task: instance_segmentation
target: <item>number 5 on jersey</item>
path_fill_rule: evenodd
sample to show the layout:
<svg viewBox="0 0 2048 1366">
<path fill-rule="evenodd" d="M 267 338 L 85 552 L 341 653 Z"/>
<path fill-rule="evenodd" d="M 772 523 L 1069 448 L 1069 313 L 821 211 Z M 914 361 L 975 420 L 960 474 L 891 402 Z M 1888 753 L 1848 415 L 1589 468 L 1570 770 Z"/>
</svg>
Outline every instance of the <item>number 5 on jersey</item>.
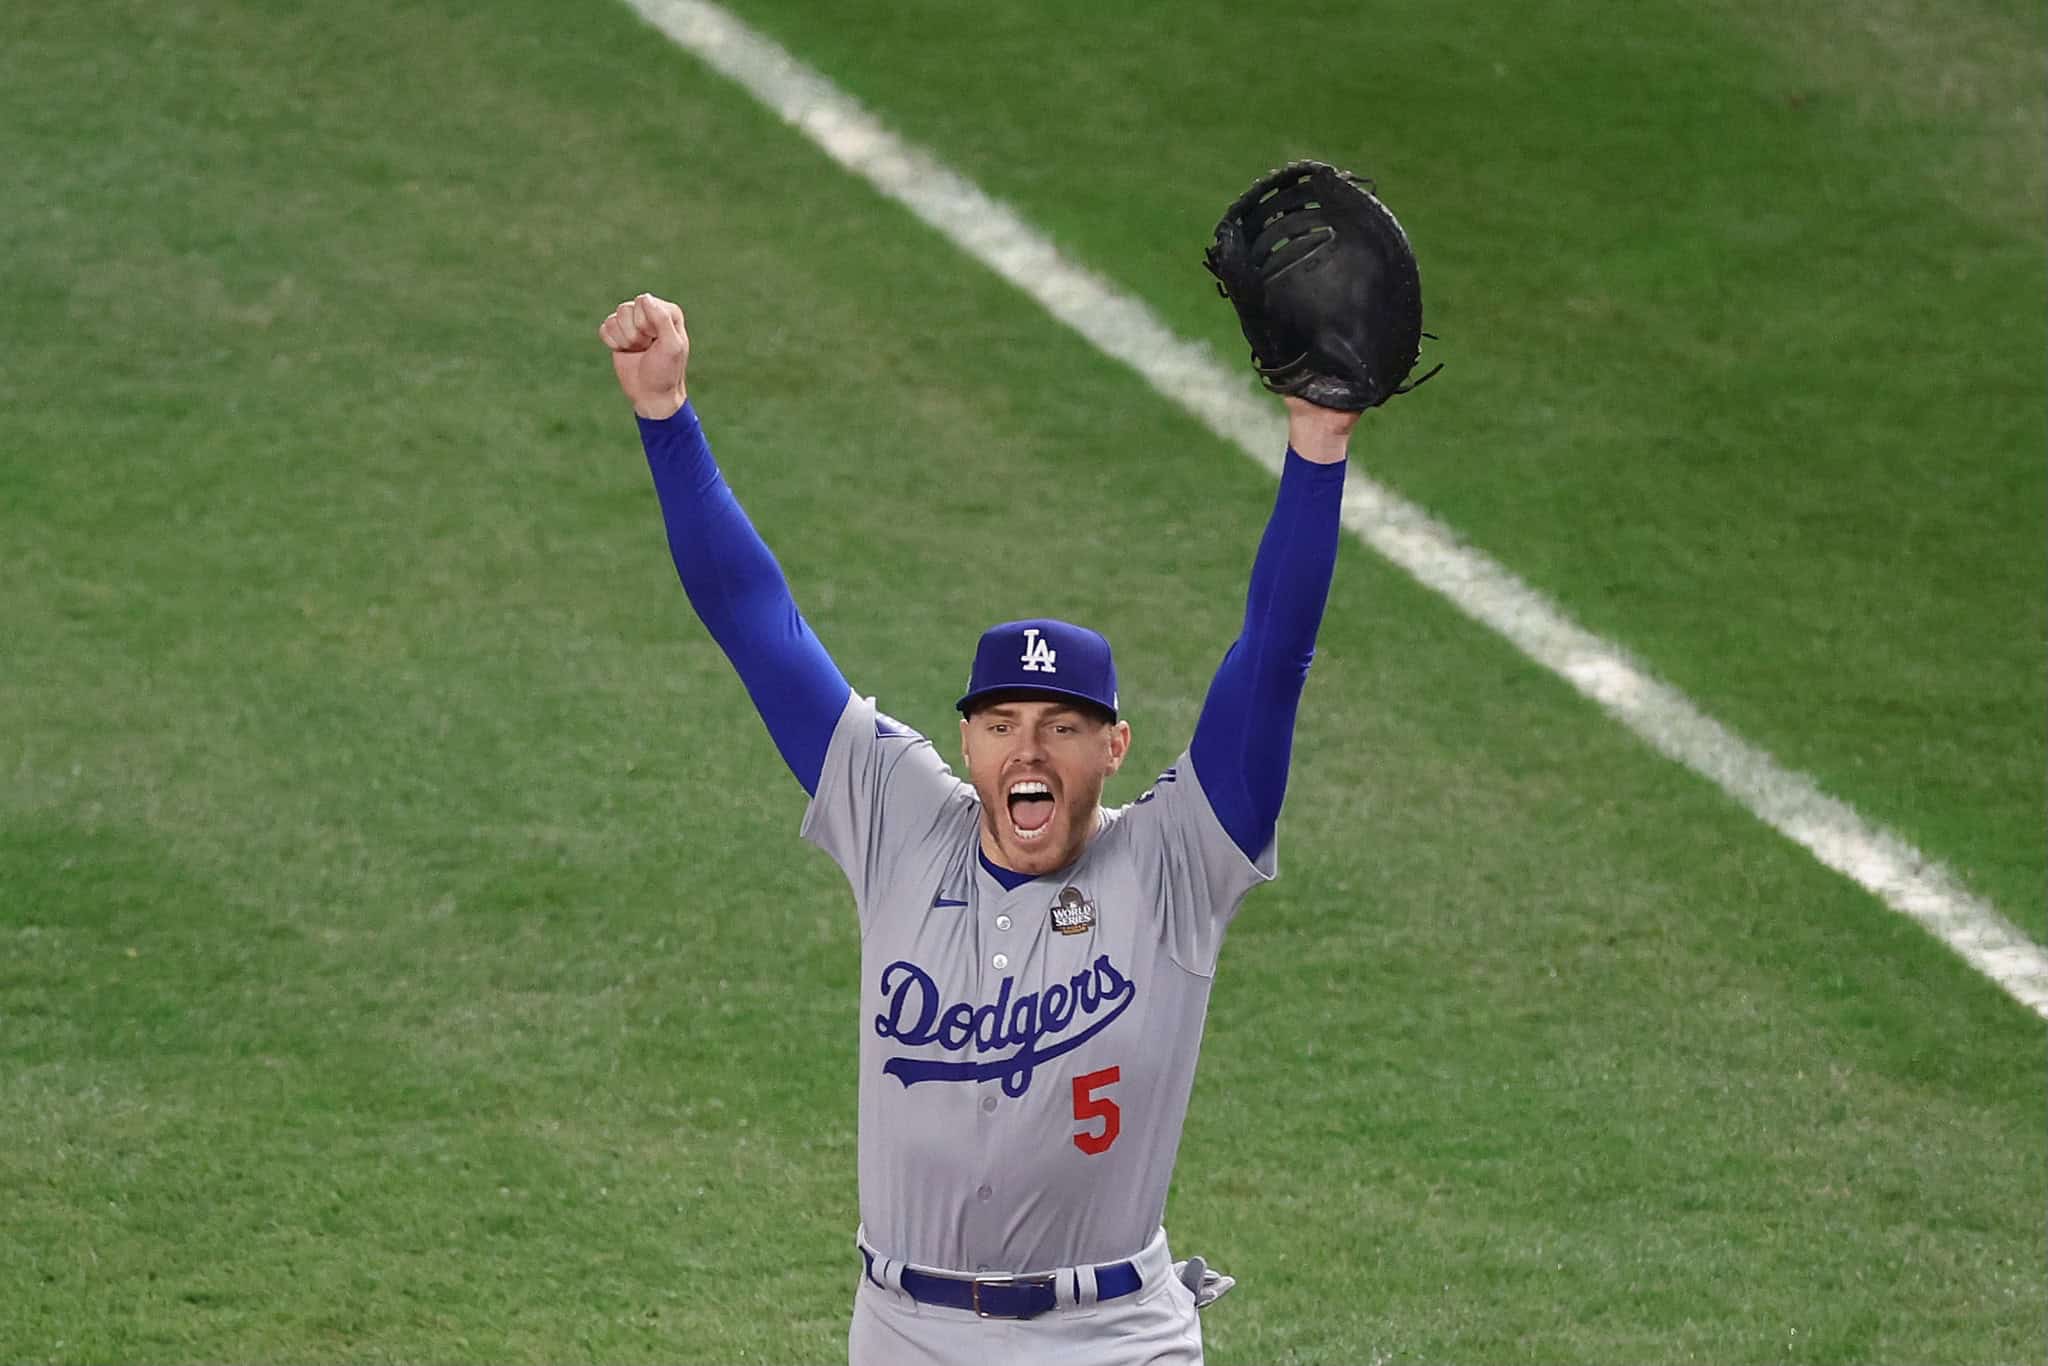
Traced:
<svg viewBox="0 0 2048 1366">
<path fill-rule="evenodd" d="M 1099 1155 L 1110 1148 L 1121 1132 L 1121 1110 L 1114 1100 L 1093 1094 L 1100 1089 L 1115 1084 L 1120 1080 L 1120 1067 L 1112 1067 L 1074 1077 L 1072 1084 L 1075 1121 L 1086 1125 L 1101 1119 L 1103 1128 L 1098 1132 L 1083 1130 L 1072 1135 L 1073 1144 L 1087 1155 Z"/>
</svg>

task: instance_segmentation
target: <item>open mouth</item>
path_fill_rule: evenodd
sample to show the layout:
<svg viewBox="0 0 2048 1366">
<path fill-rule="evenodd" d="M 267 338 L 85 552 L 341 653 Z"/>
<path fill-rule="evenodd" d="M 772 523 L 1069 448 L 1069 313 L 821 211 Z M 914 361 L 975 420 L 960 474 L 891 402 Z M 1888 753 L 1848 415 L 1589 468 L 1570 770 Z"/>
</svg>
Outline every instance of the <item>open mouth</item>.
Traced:
<svg viewBox="0 0 2048 1366">
<path fill-rule="evenodd" d="M 1020 840 L 1030 841 L 1042 838 L 1049 829 L 1057 804 L 1047 783 L 1034 780 L 1023 780 L 1012 784 L 1007 793 L 1008 812 L 1012 826 Z"/>
</svg>

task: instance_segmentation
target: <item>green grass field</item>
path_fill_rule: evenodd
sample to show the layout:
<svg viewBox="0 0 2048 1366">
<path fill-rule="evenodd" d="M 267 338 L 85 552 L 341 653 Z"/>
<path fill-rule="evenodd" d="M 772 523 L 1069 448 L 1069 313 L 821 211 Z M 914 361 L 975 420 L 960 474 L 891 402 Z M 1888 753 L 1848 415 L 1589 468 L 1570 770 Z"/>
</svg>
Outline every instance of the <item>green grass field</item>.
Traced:
<svg viewBox="0 0 2048 1366">
<path fill-rule="evenodd" d="M 1241 457 L 611 2 L 93 4 L 0 10 L 0 412 L 0 1360 L 807 1362 L 842 1358 L 853 1258 L 856 927 L 837 871 L 794 838 L 803 799 L 673 580 L 647 475 L 594 326 L 627 293 L 668 291 L 691 313 L 691 387 L 727 472 L 846 674 L 905 720 L 942 734 L 976 632 L 1027 610 L 1090 620 L 1116 640 L 1137 743 L 1118 800 L 1174 758 L 1235 622 L 1271 483 Z M 1375 174 L 1418 245 L 1442 376 L 1368 420 L 1354 456 L 1748 736 L 1937 859 L 2043 939 L 2046 469 L 2043 14 L 2014 0 L 1813 5 L 1348 6 L 827 4 L 747 0 L 736 9 L 1175 323 L 1235 357 L 1242 342 L 1197 261 L 1218 210 L 1267 164 L 1315 153 Z M 1167 1227 L 1242 1282 L 1204 1321 L 1214 1362 L 2009 1363 L 2047 1355 L 2043 1024 L 1949 953 L 1383 563 L 1347 545 L 1304 709 L 1276 884 L 1249 903 L 1225 953 Z M 1044 546 L 1020 567 L 992 533 Z"/>
</svg>

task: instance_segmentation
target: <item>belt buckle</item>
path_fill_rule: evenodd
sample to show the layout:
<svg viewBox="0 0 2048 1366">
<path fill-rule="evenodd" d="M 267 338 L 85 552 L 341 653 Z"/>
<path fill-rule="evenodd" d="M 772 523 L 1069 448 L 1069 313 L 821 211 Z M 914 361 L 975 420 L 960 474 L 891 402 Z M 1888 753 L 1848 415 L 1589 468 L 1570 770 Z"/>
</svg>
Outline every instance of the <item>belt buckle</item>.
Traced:
<svg viewBox="0 0 2048 1366">
<path fill-rule="evenodd" d="M 1051 1288 L 1056 1286 L 1056 1274 L 1038 1275 L 1016 1275 L 977 1277 L 970 1281 L 970 1300 L 973 1311 L 980 1319 L 998 1317 L 990 1311 L 984 1309 L 981 1304 L 981 1293 L 984 1285 L 1007 1288 L 1019 1286 L 1033 1286 Z"/>
</svg>

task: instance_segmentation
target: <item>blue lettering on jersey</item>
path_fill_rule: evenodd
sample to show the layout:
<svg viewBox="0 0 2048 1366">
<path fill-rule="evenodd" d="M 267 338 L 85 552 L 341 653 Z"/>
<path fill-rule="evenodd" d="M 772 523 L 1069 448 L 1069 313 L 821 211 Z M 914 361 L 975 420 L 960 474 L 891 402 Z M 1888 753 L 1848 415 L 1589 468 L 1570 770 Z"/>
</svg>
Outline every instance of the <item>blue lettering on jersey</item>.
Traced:
<svg viewBox="0 0 2048 1366">
<path fill-rule="evenodd" d="M 1136 984 L 1119 972 L 1106 954 L 1067 981 L 1011 998 L 1014 978 L 1003 977 L 995 1002 L 978 1006 L 970 1002 L 944 1004 L 931 974 L 904 959 L 891 963 L 880 975 L 886 1009 L 873 1020 L 877 1035 L 913 1046 L 937 1044 L 948 1052 L 990 1053 L 1012 1048 L 1006 1056 L 985 1061 L 951 1061 L 901 1057 L 890 1059 L 882 1069 L 907 1087 L 925 1081 L 981 1081 L 1000 1078 L 1005 1094 L 1018 1098 L 1027 1092 L 1036 1067 L 1076 1048 L 1103 1030 L 1127 1009 L 1136 996 Z"/>
</svg>

